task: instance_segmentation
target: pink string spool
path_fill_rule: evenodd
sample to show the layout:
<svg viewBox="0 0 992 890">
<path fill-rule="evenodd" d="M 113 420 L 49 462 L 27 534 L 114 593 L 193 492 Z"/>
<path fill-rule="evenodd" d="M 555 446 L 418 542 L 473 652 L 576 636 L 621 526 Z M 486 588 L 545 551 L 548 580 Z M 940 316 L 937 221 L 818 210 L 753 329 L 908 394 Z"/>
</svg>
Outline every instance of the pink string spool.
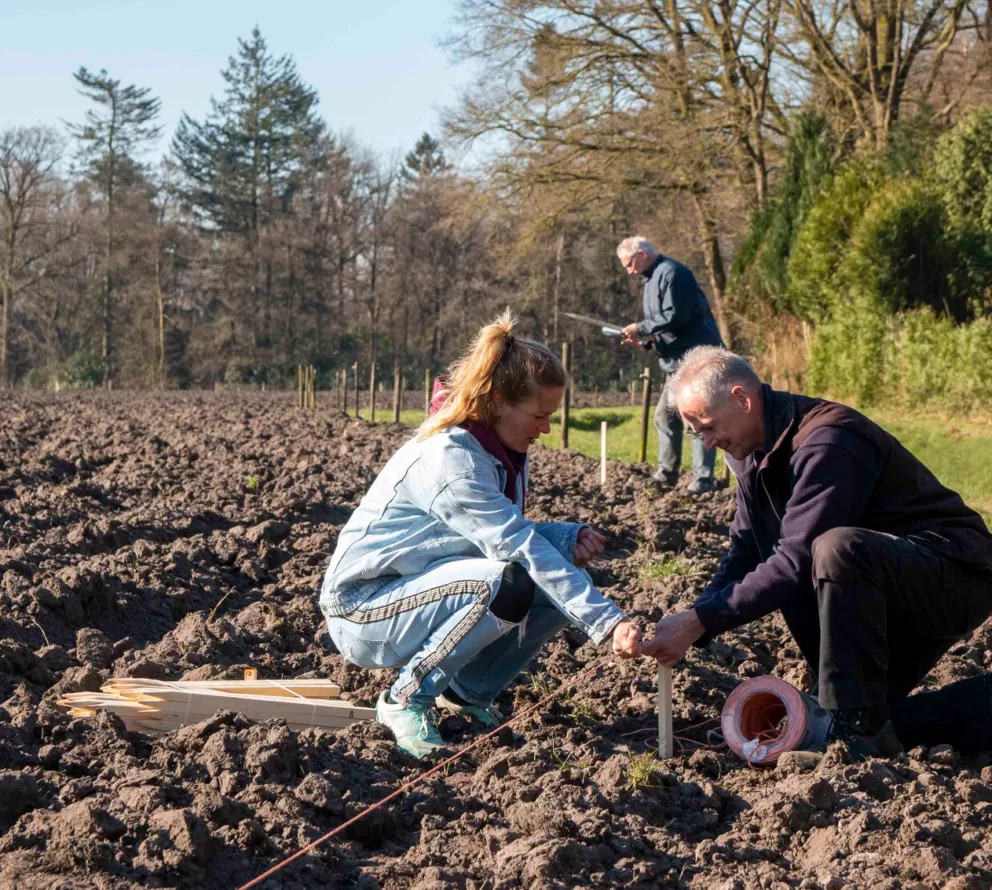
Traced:
<svg viewBox="0 0 992 890">
<path fill-rule="evenodd" d="M 820 743 L 825 739 L 832 717 L 811 697 L 804 694 L 782 679 L 767 676 L 746 680 L 731 693 L 722 711 L 721 725 L 725 741 L 732 751 L 750 763 L 769 765 L 774 764 L 782 754 Z"/>
</svg>

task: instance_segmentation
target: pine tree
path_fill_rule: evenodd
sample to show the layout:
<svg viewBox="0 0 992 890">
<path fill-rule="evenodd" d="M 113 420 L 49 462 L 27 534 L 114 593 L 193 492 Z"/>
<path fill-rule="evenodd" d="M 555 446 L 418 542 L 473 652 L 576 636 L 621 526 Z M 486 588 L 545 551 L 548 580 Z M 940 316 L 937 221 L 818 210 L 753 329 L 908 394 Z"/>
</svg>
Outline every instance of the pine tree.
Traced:
<svg viewBox="0 0 992 890">
<path fill-rule="evenodd" d="M 112 79 L 105 69 L 95 75 L 83 66 L 73 75 L 79 85 L 78 91 L 97 104 L 97 108 L 86 112 L 85 124 L 68 126 L 69 131 L 80 143 L 79 157 L 85 171 L 97 185 L 105 200 L 105 250 L 104 287 L 102 313 L 102 355 L 106 374 L 110 373 L 113 348 L 112 339 L 114 290 L 115 282 L 114 253 L 116 237 L 115 220 L 120 190 L 133 184 L 143 176 L 143 168 L 136 158 L 137 153 L 160 136 L 162 128 L 153 124 L 160 111 L 160 100 L 151 96 L 149 89 L 130 85 L 122 87 L 120 80 Z"/>
<path fill-rule="evenodd" d="M 407 154 L 401 171 L 403 178 L 409 182 L 415 182 L 421 179 L 436 176 L 450 170 L 451 166 L 447 161 L 438 141 L 425 132 L 419 139 L 413 150 Z"/>
<path fill-rule="evenodd" d="M 316 160 L 324 124 L 316 114 L 317 92 L 301 81 L 292 56 L 273 57 L 257 26 L 248 41 L 239 39 L 237 51 L 222 74 L 226 84 L 223 99 L 211 98 L 211 110 L 201 123 L 184 113 L 173 142 L 173 151 L 186 178 L 185 197 L 204 225 L 223 234 L 243 236 L 251 259 L 252 279 L 250 287 L 256 307 L 262 311 L 262 330 L 256 332 L 257 345 L 268 345 L 272 294 L 271 264 L 263 255 L 263 234 L 274 221 L 290 212 L 292 198 L 304 180 L 307 165 Z"/>
</svg>

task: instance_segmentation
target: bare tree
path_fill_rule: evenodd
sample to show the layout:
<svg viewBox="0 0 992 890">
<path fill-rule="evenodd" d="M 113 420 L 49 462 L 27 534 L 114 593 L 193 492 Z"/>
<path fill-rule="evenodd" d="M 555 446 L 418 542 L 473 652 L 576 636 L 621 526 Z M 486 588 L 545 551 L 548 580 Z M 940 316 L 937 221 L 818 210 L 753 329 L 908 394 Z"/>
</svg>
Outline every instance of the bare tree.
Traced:
<svg viewBox="0 0 992 890">
<path fill-rule="evenodd" d="M 963 29 L 982 31 L 989 10 L 983 0 L 971 4 L 966 0 L 855 0 L 846 4 L 827 0 L 788 0 L 797 41 L 786 51 L 795 62 L 822 79 L 827 93 L 848 119 L 856 137 L 865 140 L 874 150 L 885 146 L 904 102 L 911 75 L 922 82 L 919 93 L 926 100 L 939 76 L 946 57 Z"/>
<path fill-rule="evenodd" d="M 15 298 L 25 291 L 45 273 L 44 260 L 59 242 L 52 235 L 52 199 L 53 171 L 61 158 L 63 147 L 58 134 L 50 128 L 35 127 L 9 129 L 0 134 L 0 259 L 0 386 L 7 387 L 10 381 L 9 354 L 11 316 Z"/>
</svg>

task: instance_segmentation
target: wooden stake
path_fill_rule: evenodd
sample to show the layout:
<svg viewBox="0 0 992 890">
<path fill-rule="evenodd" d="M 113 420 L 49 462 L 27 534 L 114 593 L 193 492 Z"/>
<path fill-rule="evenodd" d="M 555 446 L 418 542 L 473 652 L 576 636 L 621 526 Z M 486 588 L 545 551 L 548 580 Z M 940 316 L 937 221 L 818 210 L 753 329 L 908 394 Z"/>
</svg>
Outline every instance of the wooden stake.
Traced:
<svg viewBox="0 0 992 890">
<path fill-rule="evenodd" d="M 425 370 L 425 417 L 430 413 L 431 393 L 431 374 L 429 368 Z"/>
<path fill-rule="evenodd" d="M 399 423 L 400 419 L 402 385 L 401 384 L 399 361 L 394 363 L 394 371 L 393 382 L 394 386 L 393 401 L 393 423 Z"/>
<path fill-rule="evenodd" d="M 569 412 L 570 392 L 571 388 L 570 383 L 566 377 L 564 396 L 561 409 L 561 449 L 567 449 L 569 440 L 568 434 L 569 430 Z M 566 342 L 562 344 L 562 363 L 567 375 L 569 371 L 570 363 L 570 344 Z"/>
<path fill-rule="evenodd" d="M 600 482 L 601 486 L 606 486 L 607 470 L 607 421 L 601 421 L 601 453 L 600 476 Z"/>
<path fill-rule="evenodd" d="M 639 462 L 646 462 L 648 431 L 648 420 L 650 411 L 651 389 L 651 375 L 650 368 L 645 368 L 642 376 L 644 381 L 643 386 L 641 425 L 641 435 L 639 457 Z"/>
<path fill-rule="evenodd" d="M 357 361 L 353 363 L 355 414 L 356 418 L 360 417 L 359 383 L 359 365 Z"/>
<path fill-rule="evenodd" d="M 672 670 L 659 662 L 658 675 L 658 699 L 659 749 L 659 758 L 666 759 L 673 756 L 672 699 Z"/>
<path fill-rule="evenodd" d="M 370 368 L 370 383 L 369 387 L 370 391 L 370 422 L 374 424 L 376 420 L 376 368 L 374 362 Z"/>
<path fill-rule="evenodd" d="M 303 408 L 303 371 L 302 364 L 298 364 L 298 408 Z"/>
</svg>

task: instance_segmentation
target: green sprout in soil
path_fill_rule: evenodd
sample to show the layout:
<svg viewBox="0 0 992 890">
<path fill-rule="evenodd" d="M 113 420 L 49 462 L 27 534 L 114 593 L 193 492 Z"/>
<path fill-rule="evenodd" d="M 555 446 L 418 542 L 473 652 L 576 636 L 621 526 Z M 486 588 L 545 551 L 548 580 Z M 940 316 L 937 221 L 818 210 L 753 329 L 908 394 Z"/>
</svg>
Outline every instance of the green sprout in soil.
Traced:
<svg viewBox="0 0 992 890">
<path fill-rule="evenodd" d="M 257 493 L 260 488 L 261 482 L 258 476 L 252 475 L 247 478 L 245 485 L 245 490 L 250 493 Z"/>
<path fill-rule="evenodd" d="M 644 566 L 640 574 L 641 580 L 648 581 L 676 575 L 688 575 L 692 573 L 692 566 L 686 558 L 679 554 Z"/>
<path fill-rule="evenodd" d="M 650 751 L 636 757 L 628 749 L 627 754 L 630 762 L 626 770 L 627 783 L 624 790 L 631 791 L 650 785 L 657 768 L 657 751 Z"/>
</svg>

